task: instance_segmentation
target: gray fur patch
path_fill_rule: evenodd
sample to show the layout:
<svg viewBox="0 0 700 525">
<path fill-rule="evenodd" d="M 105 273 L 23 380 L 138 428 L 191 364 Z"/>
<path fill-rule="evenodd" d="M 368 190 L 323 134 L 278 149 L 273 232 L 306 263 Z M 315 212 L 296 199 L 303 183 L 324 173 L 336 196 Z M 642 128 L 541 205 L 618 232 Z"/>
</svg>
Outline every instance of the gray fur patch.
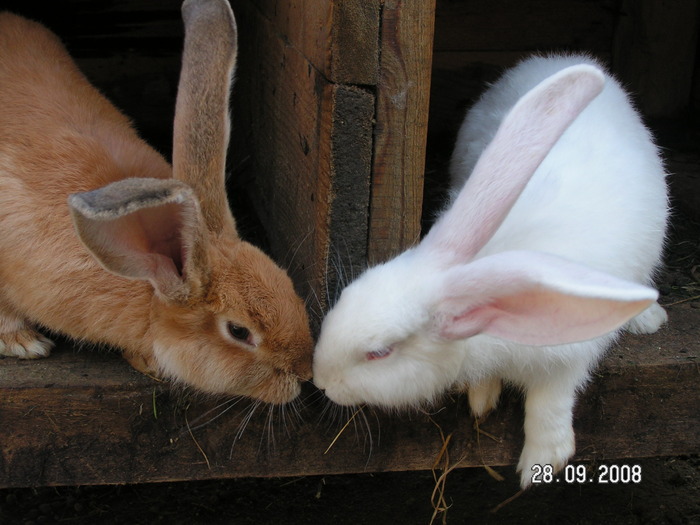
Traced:
<svg viewBox="0 0 700 525">
<path fill-rule="evenodd" d="M 138 178 L 127 178 L 88 192 L 73 194 L 69 196 L 68 201 L 69 206 L 88 219 L 97 220 L 110 220 L 127 215 L 141 209 L 155 207 L 171 203 L 180 203 L 193 198 L 193 192 L 191 188 L 182 182 L 172 179 Z"/>
</svg>

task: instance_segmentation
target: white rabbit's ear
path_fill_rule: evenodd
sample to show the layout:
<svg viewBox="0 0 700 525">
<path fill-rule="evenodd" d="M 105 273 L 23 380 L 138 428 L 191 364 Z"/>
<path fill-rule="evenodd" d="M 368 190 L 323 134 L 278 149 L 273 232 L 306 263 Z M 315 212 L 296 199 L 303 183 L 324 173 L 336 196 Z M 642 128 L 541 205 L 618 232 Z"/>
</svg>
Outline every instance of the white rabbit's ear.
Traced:
<svg viewBox="0 0 700 525">
<path fill-rule="evenodd" d="M 525 251 L 510 251 L 482 258 L 467 264 L 454 267 L 445 272 L 437 301 L 432 311 L 434 327 L 440 336 L 449 339 L 463 339 L 482 333 L 519 343 L 537 345 L 556 345 L 588 340 L 605 334 L 616 329 L 649 306 L 657 297 L 657 292 L 650 288 L 605 274 L 551 255 Z"/>
<path fill-rule="evenodd" d="M 601 91 L 605 81 L 604 75 L 595 67 L 588 65 L 576 65 L 565 69 L 547 78 L 521 98 L 502 121 L 493 139 L 483 152 L 470 176 L 449 210 L 443 214 L 426 236 L 421 244 L 428 248 L 450 253 L 456 261 L 466 261 L 472 258 L 494 234 L 540 164 L 565 130 Z"/>
<path fill-rule="evenodd" d="M 71 195 L 68 200 L 75 228 L 82 242 L 106 270 L 124 277 L 150 281 L 161 297 L 172 301 L 183 301 L 200 287 L 202 269 L 208 267 L 202 238 L 203 230 L 202 219 L 195 196 L 190 188 L 181 182 L 169 179 L 127 178 L 93 191 Z"/>
<path fill-rule="evenodd" d="M 235 223 L 229 208 L 225 186 L 225 163 L 230 130 L 229 107 L 229 96 L 237 51 L 237 31 L 234 17 L 228 0 L 186 0 L 181 7 L 185 28 L 185 39 L 175 115 L 173 153 L 173 172 L 175 178 L 188 184 L 199 197 L 206 226 L 213 233 L 218 234 L 225 230 L 235 236 Z"/>
</svg>

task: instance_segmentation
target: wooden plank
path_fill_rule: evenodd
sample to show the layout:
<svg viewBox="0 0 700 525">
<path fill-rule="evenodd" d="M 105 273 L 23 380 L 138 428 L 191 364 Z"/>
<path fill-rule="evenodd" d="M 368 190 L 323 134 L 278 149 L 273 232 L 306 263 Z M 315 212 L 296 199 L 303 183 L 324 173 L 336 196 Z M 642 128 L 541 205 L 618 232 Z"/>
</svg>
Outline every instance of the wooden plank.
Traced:
<svg viewBox="0 0 700 525">
<path fill-rule="evenodd" d="M 242 4 L 247 4 L 246 10 L 255 9 L 259 18 L 247 20 L 258 22 L 262 19 L 266 21 L 270 35 L 281 40 L 305 57 L 314 68 L 322 75 L 329 79 L 330 65 L 331 37 L 334 0 L 261 0 L 254 2 L 247 0 L 232 0 L 231 4 L 236 14 Z"/>
<path fill-rule="evenodd" d="M 367 266 L 367 235 L 369 220 L 370 181 L 372 168 L 373 124 L 375 98 L 373 94 L 357 87 L 333 84 L 332 91 L 333 108 L 330 135 L 330 172 L 332 187 L 332 198 L 329 216 L 329 249 L 325 275 L 327 291 L 324 303 L 333 303 L 334 299 L 356 271 Z"/>
<path fill-rule="evenodd" d="M 379 66 L 380 12 L 381 0 L 344 0 L 334 2 L 334 14 L 332 26 L 331 71 L 330 78 L 333 82 L 363 85 L 376 85 Z"/>
<path fill-rule="evenodd" d="M 380 0 L 260 0 L 254 4 L 259 11 L 273 26 L 278 36 L 300 52 L 326 78 L 332 82 L 357 85 L 375 85 L 377 76 L 379 16 Z"/>
<path fill-rule="evenodd" d="M 415 243 L 419 237 L 422 202 L 429 97 L 435 2 L 431 0 L 417 2 L 398 0 L 386 0 L 382 10 L 380 52 L 380 70 L 377 91 L 377 108 L 371 197 L 368 257 L 371 262 L 382 261 Z"/>
<path fill-rule="evenodd" d="M 680 0 L 673 2 L 660 2 L 652 0 L 624 0 L 618 30 L 615 37 L 613 66 L 615 71 L 635 95 L 636 101 L 643 113 L 649 116 L 678 116 L 689 106 L 693 75 L 696 63 L 698 32 L 700 25 L 700 6 L 696 0 Z"/>
<path fill-rule="evenodd" d="M 423 469 L 431 468 L 442 446 L 441 432 L 451 434 L 450 457 L 463 459 L 461 466 L 514 464 L 522 444 L 522 407 L 518 394 L 507 392 L 499 409 L 480 426 L 499 441 L 475 433 L 464 397 L 458 397 L 432 414 L 416 413 L 398 417 L 369 411 L 357 416 L 328 452 L 324 454 L 351 413 L 333 422 L 322 415 L 324 404 L 310 387 L 305 393 L 307 401 L 295 411 L 258 407 L 247 421 L 250 405 L 244 400 L 235 405 L 174 389 L 134 372 L 118 355 L 87 351 L 77 352 L 64 345 L 48 359 L 30 362 L 7 358 L 0 360 L 0 421 L 3 429 L 0 444 L 0 487 L 74 484 L 125 483 L 255 476 L 259 477 Z M 579 400 L 575 415 L 578 459 L 599 461 L 617 458 L 700 453 L 700 395 L 696 387 L 700 376 L 700 309 L 682 303 L 669 308 L 670 324 L 652 336 L 627 336 L 611 351 Z"/>
<path fill-rule="evenodd" d="M 233 96 L 233 131 L 230 152 L 234 172 L 230 180 L 233 193 L 246 195 L 245 199 L 251 202 L 264 228 L 272 255 L 288 268 L 303 295 L 314 294 L 321 295 L 324 269 L 320 261 L 324 261 L 328 243 L 328 214 L 331 187 L 327 178 L 318 173 L 328 173 L 328 155 L 323 153 L 326 122 L 323 115 L 328 109 L 330 92 L 324 79 L 300 52 L 280 38 L 271 23 L 249 1 L 237 1 L 232 3 L 239 23 L 239 59 Z"/>
<path fill-rule="evenodd" d="M 240 59 L 234 96 L 234 144 L 232 150 L 235 173 L 233 179 L 234 191 L 248 193 L 265 228 L 273 256 L 285 265 L 319 317 L 327 302 L 326 278 L 335 279 L 327 261 L 332 249 L 351 256 L 341 258 L 344 264 L 364 265 L 366 254 L 372 129 L 375 101 L 373 93 L 357 87 L 330 82 L 300 50 L 290 44 L 279 32 L 280 20 L 269 20 L 255 3 L 237 0 L 234 4 L 239 19 Z"/>
</svg>

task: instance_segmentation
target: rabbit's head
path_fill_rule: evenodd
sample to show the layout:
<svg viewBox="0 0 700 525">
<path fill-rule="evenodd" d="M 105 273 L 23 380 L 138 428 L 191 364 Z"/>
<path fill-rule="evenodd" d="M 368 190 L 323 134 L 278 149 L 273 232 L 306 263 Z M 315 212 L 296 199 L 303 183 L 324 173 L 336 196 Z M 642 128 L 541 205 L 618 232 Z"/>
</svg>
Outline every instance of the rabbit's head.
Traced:
<svg viewBox="0 0 700 525">
<path fill-rule="evenodd" d="M 82 242 L 105 269 L 119 276 L 149 282 L 153 292 L 150 312 L 152 353 L 142 356 L 144 367 L 207 392 L 249 396 L 275 403 L 290 401 L 300 392 L 300 381 L 310 379 L 312 342 L 306 310 L 286 273 L 261 251 L 240 239 L 229 209 L 225 189 L 225 162 L 229 131 L 228 102 L 236 52 L 236 25 L 228 2 L 217 0 L 187 0 L 183 5 L 185 43 L 175 119 L 172 179 L 126 178 L 90 192 L 72 195 L 69 200 L 74 223 Z"/>
<path fill-rule="evenodd" d="M 392 407 L 410 405 L 431 400 L 452 386 L 462 373 L 469 345 L 480 337 L 497 337 L 504 346 L 516 343 L 531 345 L 556 345 L 591 339 L 613 330 L 644 309 L 658 296 L 655 291 L 549 254 L 522 250 L 479 256 L 479 252 L 497 230 L 537 168 L 566 128 L 602 89 L 605 77 L 591 65 L 572 66 L 546 79 L 522 97 L 505 118 L 451 207 L 442 215 L 420 244 L 392 260 L 368 270 L 346 289 L 324 321 L 314 355 L 314 381 L 332 401 L 342 404 L 370 403 Z"/>
</svg>

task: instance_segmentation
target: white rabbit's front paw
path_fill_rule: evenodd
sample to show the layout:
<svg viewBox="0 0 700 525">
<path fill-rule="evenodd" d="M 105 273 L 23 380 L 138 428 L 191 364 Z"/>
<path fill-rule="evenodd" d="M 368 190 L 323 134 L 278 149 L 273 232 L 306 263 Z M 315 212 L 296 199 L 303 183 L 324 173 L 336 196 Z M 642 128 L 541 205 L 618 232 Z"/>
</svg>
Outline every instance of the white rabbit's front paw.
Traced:
<svg viewBox="0 0 700 525">
<path fill-rule="evenodd" d="M 468 398 L 472 414 L 475 418 L 480 419 L 496 407 L 502 390 L 502 384 L 500 378 L 490 378 L 479 383 L 468 385 Z"/>
<path fill-rule="evenodd" d="M 575 452 L 575 441 L 573 429 L 570 425 L 566 429 L 562 428 L 559 432 L 551 433 L 547 436 L 541 435 L 534 439 L 527 437 L 517 468 L 521 475 L 521 487 L 525 490 L 532 482 L 532 476 L 538 472 L 532 469 L 535 464 L 548 470 L 551 465 L 551 472 L 556 473 L 564 467 Z"/>
<path fill-rule="evenodd" d="M 666 311 L 657 303 L 653 303 L 652 305 L 627 323 L 625 328 L 630 332 L 636 334 L 648 334 L 656 332 L 667 320 L 668 318 Z"/>
<path fill-rule="evenodd" d="M 0 355 L 17 357 L 21 359 L 33 359 L 45 357 L 49 355 L 54 345 L 53 342 L 41 334 L 32 329 L 26 328 L 0 333 Z"/>
</svg>

